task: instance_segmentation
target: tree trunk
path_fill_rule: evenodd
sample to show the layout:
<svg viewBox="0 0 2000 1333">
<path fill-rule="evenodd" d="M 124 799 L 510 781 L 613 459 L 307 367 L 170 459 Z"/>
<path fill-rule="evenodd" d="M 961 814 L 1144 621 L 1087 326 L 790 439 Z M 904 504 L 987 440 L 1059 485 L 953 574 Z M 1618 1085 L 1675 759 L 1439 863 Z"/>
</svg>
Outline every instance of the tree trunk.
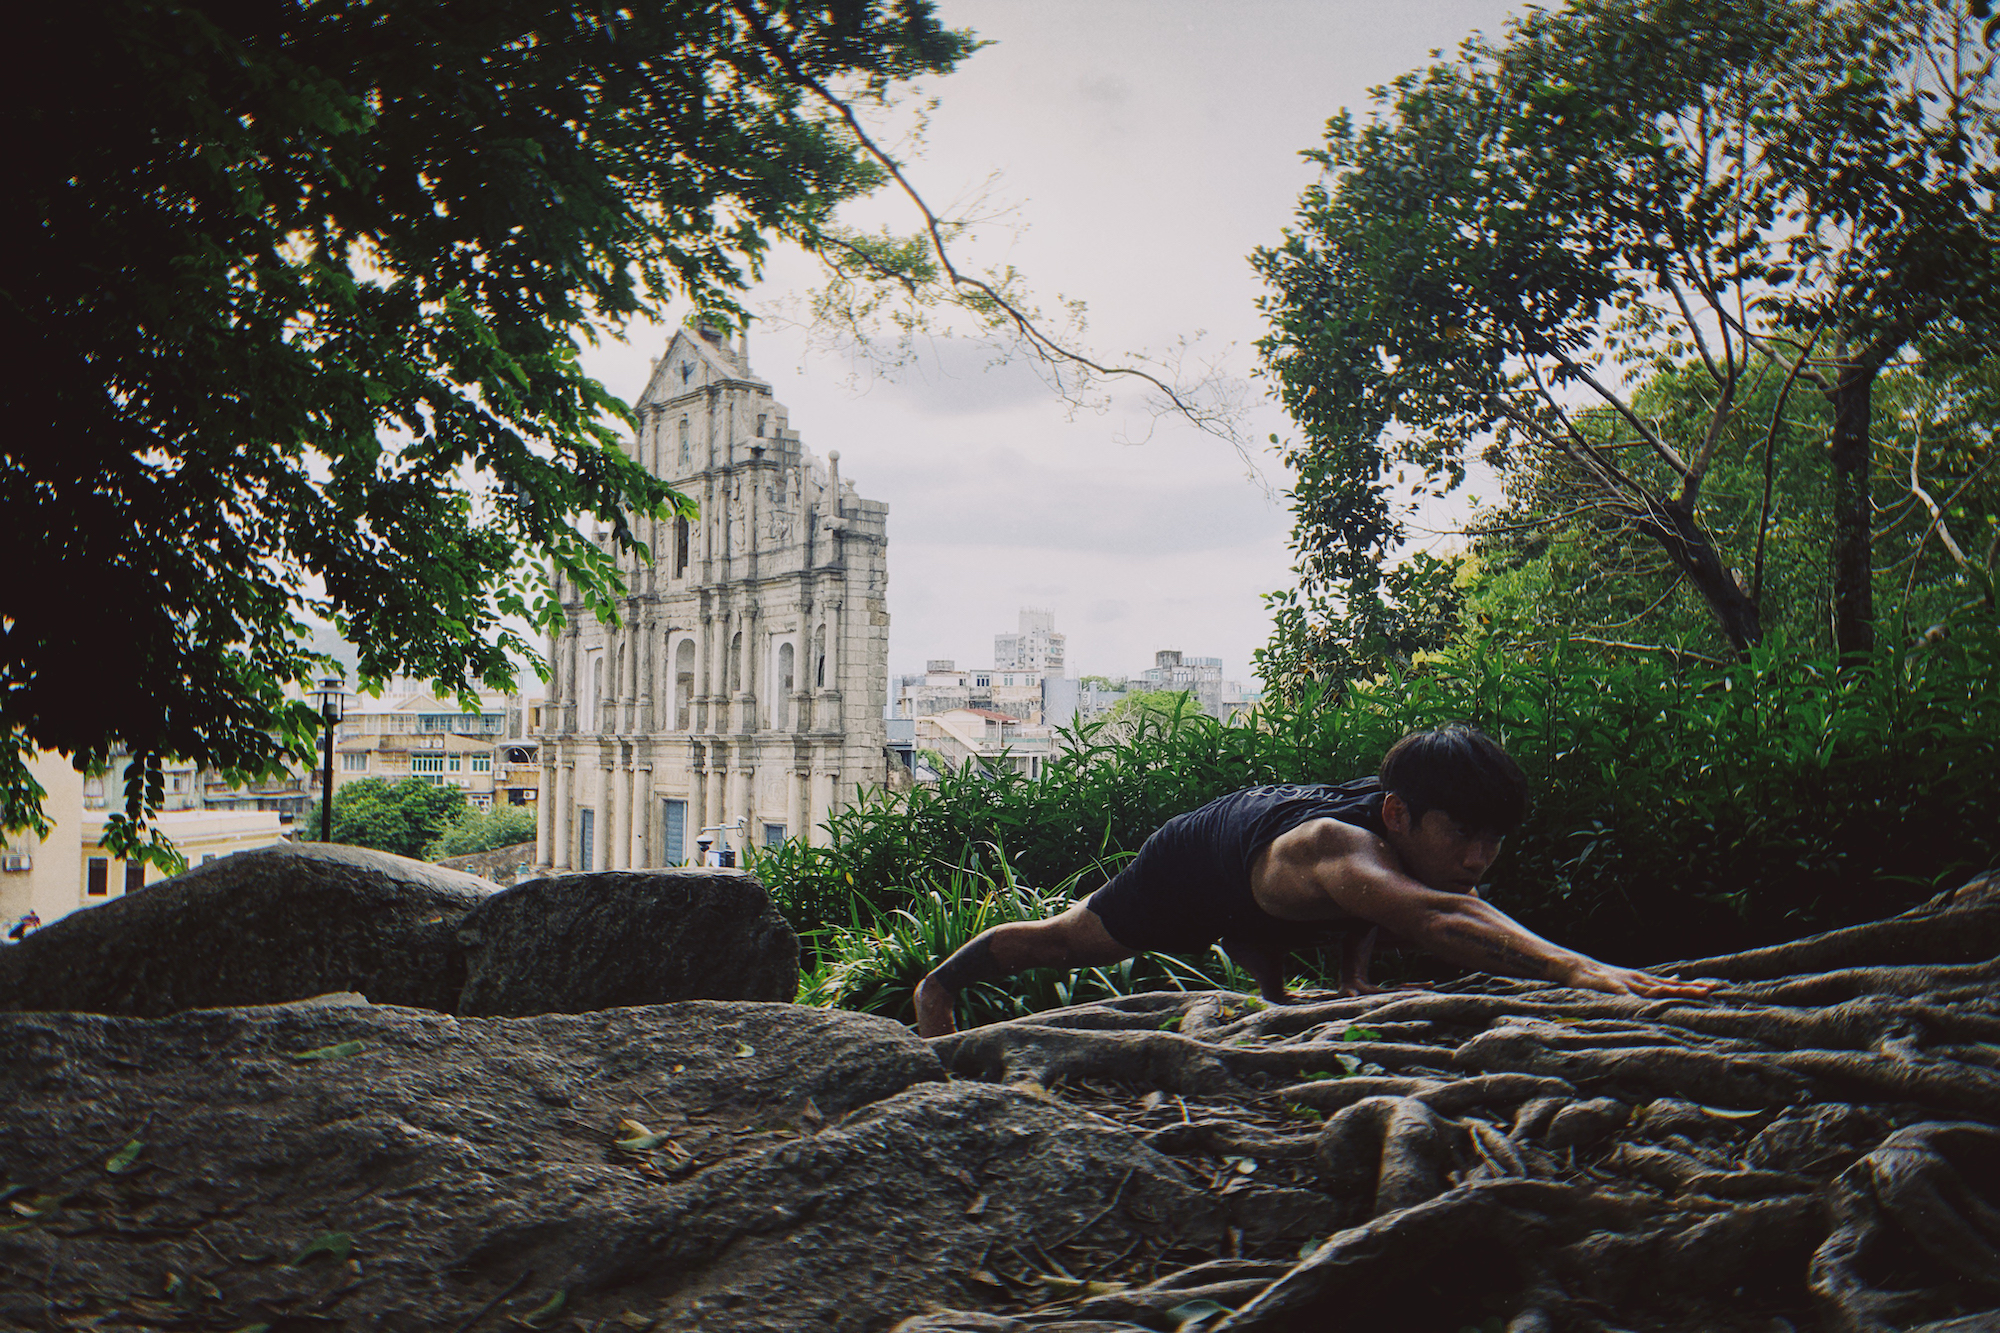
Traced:
<svg viewBox="0 0 2000 1333">
<path fill-rule="evenodd" d="M 1685 506 L 1676 501 L 1666 501 L 1640 519 L 1637 526 L 1659 544 L 1705 600 L 1734 649 L 1741 654 L 1762 641 L 1761 612 L 1734 573 L 1724 565 L 1712 541 Z"/>
<path fill-rule="evenodd" d="M 1836 384 L 1830 396 L 1834 414 L 1831 448 L 1833 476 L 1833 579 L 1832 602 L 1835 645 L 1842 658 L 1865 657 L 1873 650 L 1871 452 L 1872 385 L 1881 365 L 1880 359 L 1842 359 L 1838 366 Z"/>
</svg>

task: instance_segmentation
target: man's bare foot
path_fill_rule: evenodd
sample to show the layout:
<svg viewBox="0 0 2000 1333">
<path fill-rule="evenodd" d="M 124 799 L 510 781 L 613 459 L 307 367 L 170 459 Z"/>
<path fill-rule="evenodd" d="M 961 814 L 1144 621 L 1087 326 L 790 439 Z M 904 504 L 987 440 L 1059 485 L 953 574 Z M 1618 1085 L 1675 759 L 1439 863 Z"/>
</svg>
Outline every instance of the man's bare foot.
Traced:
<svg viewBox="0 0 2000 1333">
<path fill-rule="evenodd" d="M 917 985 L 914 996 L 918 1035 L 927 1038 L 955 1033 L 955 994 L 927 977 Z"/>
</svg>

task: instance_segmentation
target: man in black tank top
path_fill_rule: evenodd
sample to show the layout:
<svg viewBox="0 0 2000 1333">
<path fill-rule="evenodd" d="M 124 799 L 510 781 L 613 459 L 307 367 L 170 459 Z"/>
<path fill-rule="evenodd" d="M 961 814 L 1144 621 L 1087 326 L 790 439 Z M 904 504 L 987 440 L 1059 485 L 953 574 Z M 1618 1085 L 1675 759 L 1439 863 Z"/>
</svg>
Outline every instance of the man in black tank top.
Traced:
<svg viewBox="0 0 2000 1333">
<path fill-rule="evenodd" d="M 1699 996 L 1712 987 L 1604 964 L 1544 940 L 1479 898 L 1476 886 L 1527 809 L 1527 779 L 1499 745 L 1472 726 L 1450 726 L 1406 736 L 1385 755 L 1379 776 L 1338 785 L 1286 785 L 1246 788 L 1166 821 L 1107 885 L 1056 918 L 994 926 L 951 956 L 919 984 L 916 1001 L 919 1032 L 927 1037 L 955 1030 L 955 996 L 966 986 L 1037 966 L 1102 966 L 1146 951 L 1195 952 L 1217 942 L 1256 979 L 1266 1000 L 1284 1004 L 1287 956 L 1341 933 L 1348 939 L 1342 981 L 1348 993 L 1364 992 L 1367 943 L 1381 926 L 1440 956 L 1477 968 L 1606 992 L 1658 996 Z"/>
</svg>

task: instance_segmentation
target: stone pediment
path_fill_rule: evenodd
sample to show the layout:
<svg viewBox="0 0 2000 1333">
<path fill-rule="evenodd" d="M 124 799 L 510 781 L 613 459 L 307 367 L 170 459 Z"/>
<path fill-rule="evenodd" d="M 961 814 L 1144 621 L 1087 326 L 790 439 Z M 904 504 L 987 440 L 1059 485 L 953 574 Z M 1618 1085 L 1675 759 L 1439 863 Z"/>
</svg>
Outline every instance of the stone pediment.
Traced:
<svg viewBox="0 0 2000 1333">
<path fill-rule="evenodd" d="M 655 365 L 639 401 L 640 405 L 665 403 L 685 396 L 709 385 L 725 382 L 752 383 L 768 389 L 768 383 L 755 376 L 747 364 L 747 357 L 740 357 L 730 346 L 713 344 L 692 329 L 682 328 L 671 339 L 665 353 Z"/>
</svg>

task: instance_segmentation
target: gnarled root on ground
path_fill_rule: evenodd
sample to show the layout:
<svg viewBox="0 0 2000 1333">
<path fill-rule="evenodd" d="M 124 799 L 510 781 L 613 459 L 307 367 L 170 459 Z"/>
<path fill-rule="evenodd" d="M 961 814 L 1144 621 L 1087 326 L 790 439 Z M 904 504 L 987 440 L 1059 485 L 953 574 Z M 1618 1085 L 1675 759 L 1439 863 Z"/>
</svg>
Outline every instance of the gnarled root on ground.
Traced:
<svg viewBox="0 0 2000 1333">
<path fill-rule="evenodd" d="M 1829 1329 L 1847 1333 L 2000 1329 L 2000 948 L 2000 900 L 1989 877 L 1904 916 L 1744 955 L 1679 965 L 1683 973 L 1731 979 L 1706 1000 L 1642 1000 L 1490 979 L 1280 1008 L 1228 993 L 1138 995 L 941 1038 L 933 1046 L 957 1076 L 1030 1086 L 1126 1125 L 1213 1189 L 1229 1216 L 1261 1215 L 1260 1199 L 1337 1228 L 1329 1235 L 1290 1236 L 1279 1227 L 1193 1268 L 1082 1273 L 1042 1305 L 933 1313 L 904 1321 L 900 1333 L 1117 1333 L 1124 1330 L 1445 1330 Z"/>
</svg>

